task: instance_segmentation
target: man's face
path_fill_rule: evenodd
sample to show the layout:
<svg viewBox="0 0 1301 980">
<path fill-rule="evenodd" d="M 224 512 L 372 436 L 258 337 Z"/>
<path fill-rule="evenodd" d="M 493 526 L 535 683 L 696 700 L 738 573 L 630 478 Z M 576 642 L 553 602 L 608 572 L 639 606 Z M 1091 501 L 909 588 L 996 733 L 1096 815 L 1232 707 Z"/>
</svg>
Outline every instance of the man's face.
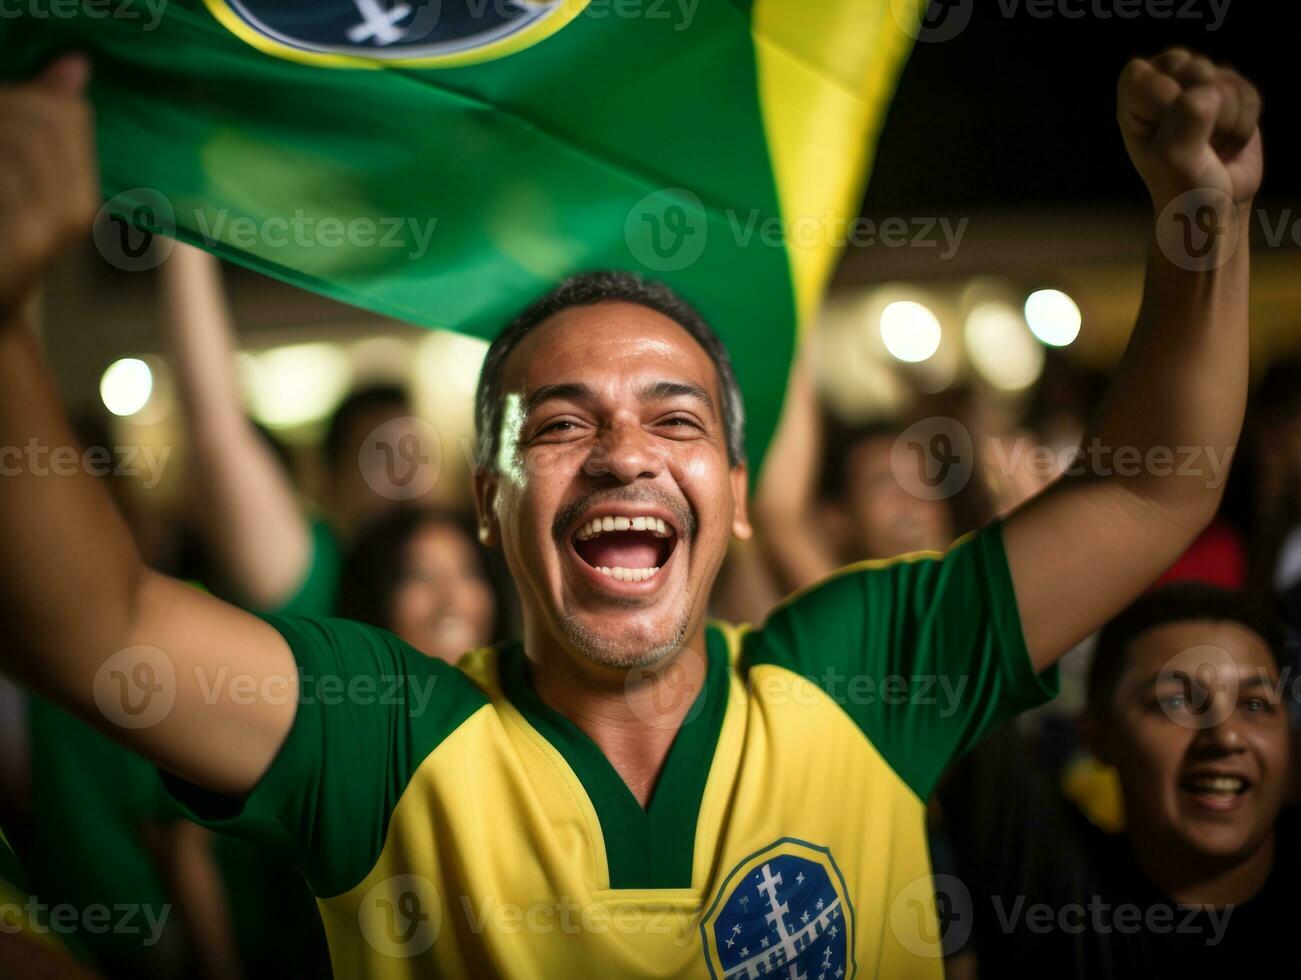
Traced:
<svg viewBox="0 0 1301 980">
<path fill-rule="evenodd" d="M 512 352 L 503 367 L 504 412 L 496 466 L 478 478 L 476 498 L 488 542 L 499 541 L 520 594 L 527 626 L 543 630 L 570 652 L 608 666 L 624 668 L 650 664 L 676 651 L 702 623 L 711 589 L 732 533 L 747 537 L 745 468 L 729 466 L 717 373 L 707 353 L 680 325 L 656 312 L 627 302 L 566 309 L 533 329 Z"/>
<path fill-rule="evenodd" d="M 858 557 L 882 559 L 917 551 L 944 550 L 953 541 L 948 501 L 921 499 L 901 485 L 892 468 L 891 457 L 894 441 L 891 436 L 883 435 L 860 441 L 851 450 L 848 464 L 846 504 L 856 532 Z"/>
<path fill-rule="evenodd" d="M 1289 731 L 1286 707 L 1277 696 L 1279 672 L 1264 639 L 1244 626 L 1233 622 L 1187 621 L 1157 627 L 1137 636 L 1129 646 L 1126 665 L 1115 691 L 1111 719 L 1098 721 L 1107 760 L 1119 769 L 1128 821 L 1135 830 L 1177 840 L 1199 855 L 1232 859 L 1251 855 L 1268 836 L 1283 803 L 1289 768 Z"/>
</svg>

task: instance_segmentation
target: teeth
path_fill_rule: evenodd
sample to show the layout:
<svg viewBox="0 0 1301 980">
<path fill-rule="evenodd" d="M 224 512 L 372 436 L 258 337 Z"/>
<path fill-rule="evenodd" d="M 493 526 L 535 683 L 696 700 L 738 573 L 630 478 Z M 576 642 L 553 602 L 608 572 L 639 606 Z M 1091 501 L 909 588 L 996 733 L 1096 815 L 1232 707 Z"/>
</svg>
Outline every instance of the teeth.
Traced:
<svg viewBox="0 0 1301 980">
<path fill-rule="evenodd" d="M 576 534 L 577 540 L 586 540 L 605 532 L 616 531 L 649 531 L 662 538 L 671 537 L 672 531 L 664 520 L 649 516 L 625 517 L 606 516 L 599 518 L 595 518 L 580 527 Z"/>
<path fill-rule="evenodd" d="M 600 567 L 598 571 L 619 581 L 637 582 L 646 580 L 654 576 L 660 570 L 659 566 L 651 568 Z"/>
<path fill-rule="evenodd" d="M 1190 780 L 1189 786 L 1196 791 L 1207 792 L 1219 794 L 1235 794 L 1243 790 L 1245 784 L 1243 780 L 1235 777 L 1207 777 Z"/>
</svg>

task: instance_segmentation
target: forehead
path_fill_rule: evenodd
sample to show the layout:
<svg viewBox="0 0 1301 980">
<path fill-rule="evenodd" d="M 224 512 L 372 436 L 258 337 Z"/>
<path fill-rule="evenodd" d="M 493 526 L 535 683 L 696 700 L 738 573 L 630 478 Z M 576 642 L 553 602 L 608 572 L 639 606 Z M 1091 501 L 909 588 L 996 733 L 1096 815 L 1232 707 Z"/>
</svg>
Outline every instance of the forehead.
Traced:
<svg viewBox="0 0 1301 980">
<path fill-rule="evenodd" d="M 528 392 L 545 385 L 573 382 L 585 384 L 599 391 L 609 391 L 637 379 L 680 380 L 692 382 L 710 391 L 717 391 L 717 376 L 713 362 L 702 346 L 677 322 L 658 312 L 633 303 L 611 302 L 562 310 L 535 327 L 515 346 L 502 368 L 503 392 Z"/>
<path fill-rule="evenodd" d="M 1200 661 L 1215 661 L 1224 666 L 1231 662 L 1240 674 L 1256 674 L 1262 672 L 1271 677 L 1277 676 L 1277 664 L 1265 640 L 1258 634 L 1244 625 L 1233 621 L 1189 620 L 1165 624 L 1148 630 L 1131 639 L 1127 651 L 1124 674 L 1131 677 L 1150 676 L 1168 665 L 1173 669 L 1184 665 L 1194 670 Z"/>
</svg>

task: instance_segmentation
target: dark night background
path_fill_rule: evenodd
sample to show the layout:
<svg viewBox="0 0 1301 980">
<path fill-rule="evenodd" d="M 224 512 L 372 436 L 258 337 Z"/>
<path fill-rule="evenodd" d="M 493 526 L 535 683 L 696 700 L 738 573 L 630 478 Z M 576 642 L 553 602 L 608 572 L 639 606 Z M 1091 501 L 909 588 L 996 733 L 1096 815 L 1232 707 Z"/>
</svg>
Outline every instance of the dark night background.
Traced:
<svg viewBox="0 0 1301 980">
<path fill-rule="evenodd" d="M 966 208 L 1127 206 L 1144 204 L 1144 189 L 1127 161 L 1114 119 L 1115 83 L 1121 69 L 1130 56 L 1154 54 L 1177 42 L 1234 66 L 1260 87 L 1265 103 L 1266 176 L 1261 200 L 1301 198 L 1296 128 L 1301 12 L 1288 0 L 1227 0 L 1219 30 L 1208 30 L 1217 16 L 1210 0 L 1173 0 L 1171 18 L 1157 19 L 1147 12 L 1161 5 L 1141 0 L 1136 19 L 1099 19 L 1092 11 L 1124 6 L 1127 0 L 1055 0 L 1052 17 L 1032 17 L 1026 2 L 1010 0 L 971 0 L 971 20 L 953 40 L 916 43 L 885 126 L 867 196 L 869 213 L 942 213 Z M 940 6 L 961 7 L 961 0 L 932 0 L 930 18 L 938 22 Z M 1177 15 L 1184 6 L 1201 19 L 1184 19 Z M 1061 10 L 1085 12 L 1076 20 L 1062 15 Z"/>
</svg>

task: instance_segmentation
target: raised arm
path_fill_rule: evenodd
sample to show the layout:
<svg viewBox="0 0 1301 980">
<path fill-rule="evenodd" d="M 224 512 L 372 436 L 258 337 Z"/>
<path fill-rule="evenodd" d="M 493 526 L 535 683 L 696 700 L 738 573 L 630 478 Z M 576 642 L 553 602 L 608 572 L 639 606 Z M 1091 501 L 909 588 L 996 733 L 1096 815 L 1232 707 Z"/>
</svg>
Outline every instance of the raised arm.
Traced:
<svg viewBox="0 0 1301 980">
<path fill-rule="evenodd" d="M 1042 670 L 1120 609 L 1174 561 L 1214 516 L 1241 427 L 1248 384 L 1248 231 L 1252 201 L 1261 181 L 1260 100 L 1254 88 L 1237 74 L 1181 49 L 1129 63 L 1120 78 L 1117 115 L 1128 152 L 1149 190 L 1156 214 L 1141 310 L 1136 327 L 1101 410 L 1085 436 L 1079 461 L 1057 484 L 1013 514 L 1006 523 L 1005 541 L 1026 639 L 1035 664 Z"/>
<path fill-rule="evenodd" d="M 757 485 L 752 508 L 757 542 L 777 578 L 784 593 L 790 593 L 821 580 L 836 570 L 841 562 L 829 548 L 814 519 L 814 502 L 822 445 L 811 343 L 806 341 L 793 364 L 781 417 Z"/>
<path fill-rule="evenodd" d="M 287 474 L 244 414 L 235 369 L 234 332 L 216 258 L 191 246 L 179 244 L 161 269 L 162 321 L 175 358 L 189 436 L 205 497 L 202 527 L 207 544 L 220 561 L 239 599 L 256 609 L 271 609 L 283 605 L 301 584 L 311 557 L 311 533 Z"/>
<path fill-rule="evenodd" d="M 162 766 L 198 784 L 231 795 L 249 791 L 269 765 L 294 721 L 298 676 L 288 646 L 275 630 L 255 617 L 145 567 L 126 526 L 98 479 L 66 460 L 81 458 L 32 331 L 32 298 L 44 270 L 68 242 L 85 235 L 98 203 L 90 111 L 81 95 L 88 69 L 83 58 L 64 58 L 26 86 L 0 88 L 0 453 L 0 539 L 5 545 L 0 568 L 0 619 L 6 624 L 6 641 L 0 644 L 0 669 Z"/>
</svg>

